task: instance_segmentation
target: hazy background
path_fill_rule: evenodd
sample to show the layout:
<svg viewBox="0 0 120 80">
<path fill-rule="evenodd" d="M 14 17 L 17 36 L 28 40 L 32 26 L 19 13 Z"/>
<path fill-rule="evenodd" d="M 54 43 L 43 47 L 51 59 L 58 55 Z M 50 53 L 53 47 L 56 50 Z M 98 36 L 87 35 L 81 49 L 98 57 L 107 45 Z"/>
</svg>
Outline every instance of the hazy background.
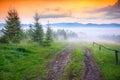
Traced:
<svg viewBox="0 0 120 80">
<path fill-rule="evenodd" d="M 72 38 L 69 40 L 80 41 L 78 40 L 91 41 L 103 41 L 120 43 L 120 0 L 0 0 L 0 35 L 2 35 L 2 28 L 4 28 L 5 22 L 5 20 L 7 16 L 7 12 L 11 9 L 16 9 L 20 18 L 22 28 L 25 30 L 29 29 L 29 24 L 34 24 L 34 20 L 33 17 L 37 11 L 40 17 L 40 21 L 39 21 L 43 26 L 43 27 L 46 32 L 46 25 L 48 21 L 53 25 L 50 25 L 53 30 L 56 31 L 59 29 L 62 29 L 71 31 L 75 32 L 78 36 L 78 38 Z M 65 24 L 63 25 L 63 23 L 68 23 L 70 24 Z M 62 24 L 60 24 L 61 22 Z M 73 24 L 74 22 L 74 26 Z M 83 25 L 84 24 L 86 25 Z M 108 25 L 105 25 L 106 24 Z"/>
</svg>

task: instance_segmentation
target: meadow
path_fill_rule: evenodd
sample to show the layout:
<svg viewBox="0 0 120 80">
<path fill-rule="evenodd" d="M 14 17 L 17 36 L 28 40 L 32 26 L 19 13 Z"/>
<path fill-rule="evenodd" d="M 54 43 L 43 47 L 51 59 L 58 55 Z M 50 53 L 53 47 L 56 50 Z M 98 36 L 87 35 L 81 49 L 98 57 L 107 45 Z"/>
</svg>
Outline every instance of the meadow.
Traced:
<svg viewBox="0 0 120 80">
<path fill-rule="evenodd" d="M 43 47 L 36 43 L 28 40 L 28 41 L 21 42 L 20 44 L 0 44 L 0 80 L 34 80 L 38 79 L 43 80 L 48 76 L 46 76 L 48 72 L 47 70 L 47 66 L 50 61 L 54 58 L 55 58 L 57 54 L 59 54 L 61 50 L 63 50 L 64 47 L 68 45 L 68 42 L 63 42 L 59 41 L 53 42 L 53 44 L 51 46 Z M 118 64 L 116 65 L 114 52 L 107 50 L 103 48 L 100 51 L 98 45 L 94 45 L 93 47 L 93 44 L 88 42 L 79 42 L 78 44 L 77 42 L 75 49 L 72 51 L 70 60 L 69 61 L 63 72 L 63 78 L 62 76 L 61 80 L 72 80 L 70 79 L 76 80 L 80 80 L 81 78 L 82 72 L 84 67 L 83 63 L 84 55 L 84 51 L 85 47 L 89 48 L 92 54 L 94 59 L 97 63 L 100 68 L 102 75 L 103 73 L 104 80 L 120 80 L 120 59 Z M 120 45 L 104 43 L 98 43 L 101 44 L 112 49 L 115 49 L 120 50 Z M 119 53 L 118 56 L 120 58 L 120 55 Z"/>
<path fill-rule="evenodd" d="M 25 41 L 19 44 L 0 44 L 0 80 L 33 80 L 38 79 L 43 80 L 46 76 L 47 72 L 46 70 L 48 62 L 58 54 L 68 43 L 66 42 L 54 42 L 51 46 L 47 47 L 43 47 L 36 43 L 31 41 Z"/>
</svg>

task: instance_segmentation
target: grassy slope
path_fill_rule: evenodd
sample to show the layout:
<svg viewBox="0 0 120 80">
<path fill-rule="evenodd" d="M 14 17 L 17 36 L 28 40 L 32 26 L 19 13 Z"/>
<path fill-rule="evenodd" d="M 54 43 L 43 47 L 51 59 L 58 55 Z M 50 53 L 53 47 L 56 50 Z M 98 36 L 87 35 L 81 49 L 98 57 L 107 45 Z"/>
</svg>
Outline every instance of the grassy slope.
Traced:
<svg viewBox="0 0 120 80">
<path fill-rule="evenodd" d="M 8 45 L 0 44 L 0 80 L 23 80 L 25 79 L 30 80 L 37 79 L 37 78 L 42 80 L 43 79 L 45 78 L 46 70 L 45 72 L 46 65 L 48 62 L 49 61 L 54 57 L 55 57 L 55 53 L 56 54 L 61 50 L 62 50 L 65 45 L 67 45 L 67 43 L 63 42 L 56 42 L 51 45 L 53 46 L 48 47 L 44 47 L 44 48 L 39 46 L 38 44 L 31 42 L 25 43 L 27 42 L 20 44 L 10 44 Z"/>
<path fill-rule="evenodd" d="M 100 67 L 101 70 L 104 76 L 105 80 L 120 80 L 120 53 L 119 54 L 119 64 L 117 65 L 116 66 L 115 60 L 115 56 L 114 52 L 107 50 L 103 48 L 99 51 L 99 47 L 97 45 L 93 46 L 91 45 L 93 44 L 89 44 L 89 47 L 91 50 L 95 59 Z M 120 46 L 119 45 L 109 44 L 104 44 L 104 46 L 114 49 L 120 50 Z"/>
<path fill-rule="evenodd" d="M 73 53 L 70 61 L 66 67 L 64 71 L 64 75 L 62 79 L 63 80 L 71 80 L 72 77 L 72 80 L 80 80 L 81 72 L 83 65 L 82 61 L 83 59 L 83 50 L 81 46 L 81 44 L 78 44 Z"/>
</svg>

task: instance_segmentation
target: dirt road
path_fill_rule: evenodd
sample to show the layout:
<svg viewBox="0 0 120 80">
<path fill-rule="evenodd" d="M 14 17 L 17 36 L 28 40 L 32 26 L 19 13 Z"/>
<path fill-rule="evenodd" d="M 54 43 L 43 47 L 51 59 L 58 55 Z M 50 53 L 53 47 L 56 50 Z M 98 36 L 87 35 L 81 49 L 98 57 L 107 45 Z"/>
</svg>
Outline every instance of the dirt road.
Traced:
<svg viewBox="0 0 120 80">
<path fill-rule="evenodd" d="M 63 72 L 63 71 L 69 60 L 74 47 L 72 46 L 74 45 L 70 45 L 68 46 L 61 51 L 60 54 L 57 55 L 55 59 L 54 59 L 49 63 L 48 70 L 48 76 L 46 80 L 60 80 L 61 76 L 62 78 Z"/>
<path fill-rule="evenodd" d="M 92 55 L 89 49 L 86 48 L 85 51 L 84 66 L 82 77 L 82 80 L 103 80 L 103 78 L 99 68 L 92 56 Z"/>
</svg>

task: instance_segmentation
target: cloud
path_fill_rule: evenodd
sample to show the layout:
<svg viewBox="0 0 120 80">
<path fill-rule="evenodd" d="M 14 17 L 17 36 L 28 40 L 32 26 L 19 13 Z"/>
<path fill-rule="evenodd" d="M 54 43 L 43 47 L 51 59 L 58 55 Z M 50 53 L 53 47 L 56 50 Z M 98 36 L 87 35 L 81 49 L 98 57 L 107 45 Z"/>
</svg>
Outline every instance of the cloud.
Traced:
<svg viewBox="0 0 120 80">
<path fill-rule="evenodd" d="M 40 18 L 59 18 L 70 17 L 72 13 L 71 12 L 71 11 L 58 8 L 52 8 L 54 9 L 49 8 L 45 8 L 41 13 L 40 11 Z"/>
<path fill-rule="evenodd" d="M 95 9 L 96 14 L 98 12 L 105 12 L 105 14 L 104 14 L 106 18 L 113 19 L 120 18 L 120 0 L 119 0 L 112 6 L 107 6 L 107 7 L 96 10 Z"/>
<path fill-rule="evenodd" d="M 46 15 L 43 14 L 39 16 L 41 17 L 39 18 L 61 18 L 66 17 L 70 17 L 70 15 L 66 14 L 44 14 Z"/>
</svg>

